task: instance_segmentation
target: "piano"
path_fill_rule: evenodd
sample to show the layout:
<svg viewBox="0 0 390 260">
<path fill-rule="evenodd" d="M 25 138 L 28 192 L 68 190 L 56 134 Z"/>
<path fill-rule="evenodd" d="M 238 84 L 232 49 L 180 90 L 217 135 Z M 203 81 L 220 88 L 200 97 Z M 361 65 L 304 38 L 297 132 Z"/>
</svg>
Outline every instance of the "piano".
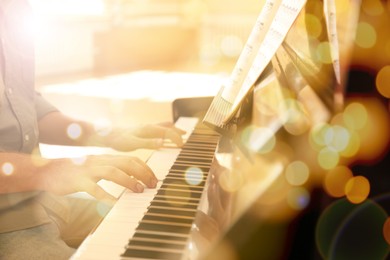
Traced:
<svg viewBox="0 0 390 260">
<path fill-rule="evenodd" d="M 243 124 L 236 124 L 238 130 L 230 141 L 248 146 L 241 149 L 235 145 L 230 145 L 234 150 L 225 153 L 228 158 L 226 165 L 220 161 L 222 142 L 227 139 L 200 123 L 204 117 L 193 117 L 189 114 L 178 118 L 175 125 L 187 131 L 184 147 L 180 148 L 165 148 L 154 152 L 147 162 L 160 180 L 156 189 L 147 189 L 139 195 L 127 190 L 122 191 L 118 201 L 94 232 L 84 241 L 72 258 L 74 260 L 153 259 L 324 259 L 329 252 L 318 252 L 328 244 L 316 244 L 316 223 L 327 201 L 320 186 L 326 171 L 313 165 L 315 152 L 310 152 L 307 135 L 310 127 L 316 123 L 327 122 L 343 105 L 342 93 L 346 76 L 345 71 L 340 72 L 337 59 L 323 63 L 317 60 L 317 41 L 312 41 L 308 33 L 303 33 L 297 22 L 278 49 L 268 65 L 272 67 L 269 74 L 261 74 L 244 100 L 249 100 L 250 114 L 249 129 Z M 302 183 L 288 182 L 285 171 L 291 162 L 305 162 L 305 166 L 313 170 Z M 324 3 L 332 5 L 335 1 L 322 1 L 311 0 L 300 17 L 322 10 Z M 215 179 L 221 177 L 213 167 L 220 169 L 228 168 L 228 176 L 215 185 Z M 322 19 L 320 40 L 328 40 L 325 19 Z M 269 144 L 274 145 L 266 153 L 260 149 Z M 341 60 L 343 71 L 347 67 L 347 57 Z M 228 201 L 219 201 L 213 209 L 213 202 L 224 196 Z M 246 116 L 242 105 L 237 113 Z M 216 106 L 215 115 L 221 113 L 220 106 Z M 344 47 L 349 45 L 351 39 L 345 39 Z M 255 135 L 264 129 L 273 131 Z M 205 234 L 211 235 L 211 240 L 198 234 Z M 359 3 L 353 3 L 355 12 Z M 347 20 L 355 18 L 354 13 Z M 329 239 L 330 246 L 335 241 Z M 327 16 L 332 16 L 331 9 Z M 283 1 L 286 5 L 291 1 Z M 337 80 L 340 73 L 342 78 Z"/>
<path fill-rule="evenodd" d="M 98 227 L 83 243 L 72 258 L 80 260 L 135 259 L 190 259 L 190 254 L 194 254 L 193 246 L 190 236 L 192 230 L 196 228 L 194 221 L 198 211 L 207 209 L 206 189 L 210 169 L 220 136 L 215 132 L 201 123 L 199 118 L 193 117 L 180 117 L 175 125 L 187 131 L 183 139 L 185 143 L 182 148 L 166 148 L 154 152 L 147 162 L 148 166 L 153 170 L 159 180 L 156 189 L 147 189 L 142 193 L 135 193 L 125 189 L 114 206 Z"/>
</svg>

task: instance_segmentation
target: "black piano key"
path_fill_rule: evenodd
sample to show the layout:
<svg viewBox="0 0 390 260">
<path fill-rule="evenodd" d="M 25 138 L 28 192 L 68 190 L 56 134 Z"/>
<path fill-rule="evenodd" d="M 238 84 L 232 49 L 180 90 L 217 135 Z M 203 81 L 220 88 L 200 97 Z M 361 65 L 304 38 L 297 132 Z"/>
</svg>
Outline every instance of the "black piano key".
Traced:
<svg viewBox="0 0 390 260">
<path fill-rule="evenodd" d="M 148 212 L 161 214 L 174 215 L 180 216 L 195 217 L 196 213 L 195 211 L 188 211 L 180 210 L 174 209 L 176 210 L 171 209 L 161 208 L 150 207 L 148 210 Z"/>
<path fill-rule="evenodd" d="M 159 196 L 155 196 L 154 201 L 163 201 L 174 205 L 191 204 L 199 204 L 199 199 L 195 199 L 183 198 L 173 197 L 163 196 L 157 195 Z"/>
<path fill-rule="evenodd" d="M 181 259 L 181 255 L 180 253 L 170 252 L 165 252 L 149 250 L 135 249 L 128 248 L 130 249 L 126 249 L 126 250 L 121 256 L 125 258 L 136 258 L 155 259 L 162 259 L 177 260 Z"/>
<path fill-rule="evenodd" d="M 191 158 L 187 156 L 181 155 L 180 155 L 176 158 L 176 162 L 182 163 L 184 162 L 195 163 L 199 163 L 210 164 L 212 162 L 212 158 L 199 158 L 193 157 Z"/>
<path fill-rule="evenodd" d="M 160 188 L 166 189 L 166 190 L 170 189 L 187 191 L 189 190 L 192 192 L 201 192 L 203 191 L 203 187 L 194 185 L 189 185 L 186 181 L 182 181 L 181 180 L 182 184 L 180 184 L 173 182 L 169 183 L 164 183 Z"/>
<path fill-rule="evenodd" d="M 199 168 L 203 173 L 208 172 L 209 172 L 210 167 L 208 166 L 197 166 L 194 164 L 195 165 L 190 167 L 186 166 L 174 165 L 171 167 L 171 170 L 176 170 L 180 171 L 185 172 L 187 171 L 191 173 L 191 171 L 195 171 L 194 170 L 189 168 Z"/>
<path fill-rule="evenodd" d="M 187 150 L 187 149 L 192 151 L 196 151 L 213 153 L 214 150 L 216 150 L 211 148 L 197 147 L 189 145 L 183 145 L 182 148 L 183 150 Z"/>
<path fill-rule="evenodd" d="M 171 241 L 182 242 L 186 242 L 188 239 L 188 237 L 184 236 L 166 235 L 164 235 L 153 233 L 147 233 L 137 232 L 132 236 L 135 238 L 139 238 L 154 239 Z"/>
<path fill-rule="evenodd" d="M 198 205 L 192 204 L 186 204 L 188 205 L 182 204 L 174 204 L 166 202 L 154 201 L 149 205 L 153 206 L 166 207 L 166 208 L 175 209 L 181 208 L 188 209 L 197 209 Z"/>
<path fill-rule="evenodd" d="M 212 159 L 214 154 L 211 155 L 210 153 L 196 153 L 189 151 L 182 151 L 180 154 L 180 156 L 192 158 L 197 158 Z"/>
<path fill-rule="evenodd" d="M 170 249 L 183 250 L 185 246 L 184 244 L 169 243 L 169 241 L 160 241 L 162 242 L 150 241 L 132 240 L 131 240 L 128 245 L 131 246 L 131 245 L 138 246 L 152 247 L 159 248 Z"/>
<path fill-rule="evenodd" d="M 184 234 L 190 234 L 191 226 L 168 225 L 164 224 L 154 223 L 146 223 L 141 221 L 136 230 L 141 230 L 159 232 L 171 233 Z"/>
<path fill-rule="evenodd" d="M 151 220 L 168 222 L 175 223 L 188 224 L 192 224 L 193 220 L 193 219 L 188 218 L 172 217 L 151 215 L 146 214 L 146 215 L 143 216 L 143 220 Z"/>
<path fill-rule="evenodd" d="M 183 146 L 175 162 L 147 210 L 136 231 L 125 252 L 122 256 L 125 258 L 130 257 L 156 259 L 181 259 L 184 248 L 188 239 L 191 229 L 204 188 L 220 135 L 201 123 L 194 129 L 189 138 Z"/>
<path fill-rule="evenodd" d="M 159 189 L 159 190 L 157 193 L 157 195 L 165 195 L 177 197 L 192 198 L 200 198 L 202 194 L 200 193 L 196 193 L 188 191 L 184 191 L 168 190 Z"/>
</svg>

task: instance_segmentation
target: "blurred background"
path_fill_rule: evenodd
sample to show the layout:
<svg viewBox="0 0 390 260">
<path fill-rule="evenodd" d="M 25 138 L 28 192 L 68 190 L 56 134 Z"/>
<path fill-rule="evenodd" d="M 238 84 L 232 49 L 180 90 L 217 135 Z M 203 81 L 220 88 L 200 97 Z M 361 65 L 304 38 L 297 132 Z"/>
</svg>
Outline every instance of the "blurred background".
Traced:
<svg viewBox="0 0 390 260">
<path fill-rule="evenodd" d="M 220 87 L 223 79 L 230 74 L 264 3 L 258 0 L 81 0 L 30 0 L 36 15 L 32 26 L 35 34 L 37 87 L 51 101 L 67 114 L 89 120 L 102 119 L 118 124 L 170 120 L 172 116 L 171 105 L 172 100 L 179 97 L 204 96 L 215 95 Z M 349 50 L 350 59 L 347 70 L 346 95 L 346 108 L 343 114 L 335 115 L 331 122 L 331 126 L 342 126 L 344 130 L 350 127 L 351 117 L 355 123 L 355 131 L 349 132 L 348 147 L 354 151 L 345 150 L 337 154 L 337 161 L 330 161 L 329 156 L 324 159 L 318 193 L 306 187 L 304 182 L 297 184 L 294 173 L 286 173 L 287 183 L 295 193 L 279 195 L 287 198 L 288 210 L 308 210 L 296 221 L 297 227 L 305 227 L 310 231 L 301 234 L 303 240 L 291 240 L 291 247 L 297 248 L 296 257 L 302 256 L 302 250 L 315 247 L 316 241 L 323 258 L 333 258 L 323 252 L 353 252 L 352 257 L 339 259 L 360 259 L 364 250 L 372 253 L 367 259 L 388 254 L 390 242 L 389 194 L 389 155 L 390 125 L 389 121 L 390 73 L 390 1 L 362 0 L 355 32 L 349 32 L 356 36 Z M 313 148 L 300 143 L 288 150 L 292 153 L 302 150 L 313 157 L 322 151 L 306 152 Z M 255 256 L 256 240 L 254 235 L 252 242 L 242 249 L 246 256 Z M 335 136 L 323 136 L 331 145 L 343 143 L 344 139 L 339 139 Z M 337 0 L 336 5 L 342 10 L 350 0 Z M 358 212 L 369 212 L 358 220 L 349 213 Z M 308 250 L 304 256 L 313 260 L 313 252 Z M 363 240 L 373 241 L 367 248 L 362 244 Z M 309 164 L 317 159 L 309 156 L 305 162 Z M 362 233 L 351 232 L 364 227 Z M 370 235 L 375 226 L 377 233 Z M 312 171 L 305 180 L 313 177 Z M 341 25 L 344 17 L 338 17 Z M 334 224 L 341 222 L 346 226 Z M 357 123 L 361 124 L 357 130 Z"/>
</svg>

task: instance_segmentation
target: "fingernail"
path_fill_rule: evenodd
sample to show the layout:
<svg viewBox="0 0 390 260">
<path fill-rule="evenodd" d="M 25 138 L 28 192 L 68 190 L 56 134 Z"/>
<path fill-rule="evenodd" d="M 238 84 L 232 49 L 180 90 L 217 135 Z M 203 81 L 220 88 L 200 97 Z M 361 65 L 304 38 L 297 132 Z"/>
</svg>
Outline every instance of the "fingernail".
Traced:
<svg viewBox="0 0 390 260">
<path fill-rule="evenodd" d="M 144 190 L 144 188 L 142 184 L 138 183 L 137 182 L 136 187 L 137 192 L 143 192 Z"/>
<path fill-rule="evenodd" d="M 150 182 L 151 183 L 151 187 L 154 188 L 156 187 L 157 183 L 157 179 L 152 178 Z"/>
</svg>

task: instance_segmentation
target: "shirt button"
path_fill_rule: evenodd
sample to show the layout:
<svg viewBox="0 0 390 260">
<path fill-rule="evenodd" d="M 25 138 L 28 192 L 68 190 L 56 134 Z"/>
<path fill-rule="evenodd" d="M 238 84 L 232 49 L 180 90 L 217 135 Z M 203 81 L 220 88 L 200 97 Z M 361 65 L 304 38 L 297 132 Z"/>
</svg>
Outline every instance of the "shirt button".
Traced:
<svg viewBox="0 0 390 260">
<path fill-rule="evenodd" d="M 27 133 L 24 137 L 25 141 L 29 141 L 30 139 L 30 137 Z"/>
<path fill-rule="evenodd" d="M 8 93 L 10 94 L 14 93 L 13 92 L 12 88 L 8 88 Z"/>
</svg>

